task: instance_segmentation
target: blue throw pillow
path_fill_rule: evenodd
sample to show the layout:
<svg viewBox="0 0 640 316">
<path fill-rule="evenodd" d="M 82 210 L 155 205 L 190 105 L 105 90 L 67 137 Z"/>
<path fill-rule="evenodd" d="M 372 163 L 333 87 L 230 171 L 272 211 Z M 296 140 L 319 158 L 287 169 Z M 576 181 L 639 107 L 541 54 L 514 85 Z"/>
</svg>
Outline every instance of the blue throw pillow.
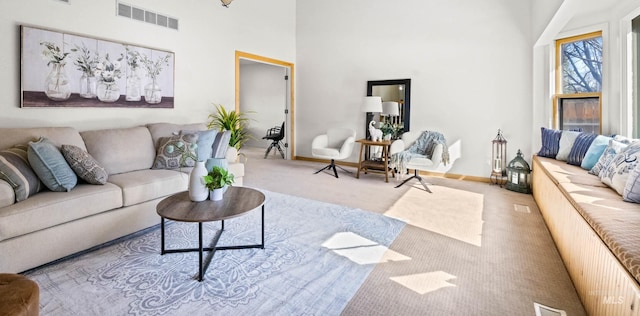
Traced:
<svg viewBox="0 0 640 316">
<path fill-rule="evenodd" d="M 60 150 L 48 139 L 41 137 L 38 141 L 29 143 L 27 152 L 28 160 L 31 166 L 44 185 L 52 191 L 60 192 L 69 191 L 75 187 L 77 183 L 77 176 L 68 164 Z"/>
<path fill-rule="evenodd" d="M 559 149 L 559 145 L 560 139 L 562 132 L 561 130 L 548 129 L 544 127 L 541 127 L 541 139 L 542 145 L 540 150 L 537 155 L 542 157 L 555 158 L 558 153 Z"/>
<path fill-rule="evenodd" d="M 570 151 L 569 155 L 567 159 L 567 163 L 573 165 L 580 166 L 585 155 L 594 140 L 598 135 L 591 133 L 581 133 L 576 139 Z"/>
<path fill-rule="evenodd" d="M 598 135 L 593 141 L 589 147 L 583 158 L 581 165 L 582 169 L 591 170 L 595 165 L 598 161 L 604 152 L 608 145 L 609 141 L 612 138 L 607 136 L 602 135 Z"/>
<path fill-rule="evenodd" d="M 207 159 L 212 157 L 213 150 L 212 147 L 218 133 L 216 130 L 193 131 L 189 130 L 181 130 L 180 133 L 181 135 L 186 134 L 191 134 L 196 133 L 198 134 L 197 147 L 197 151 L 198 161 L 206 161 Z"/>
</svg>

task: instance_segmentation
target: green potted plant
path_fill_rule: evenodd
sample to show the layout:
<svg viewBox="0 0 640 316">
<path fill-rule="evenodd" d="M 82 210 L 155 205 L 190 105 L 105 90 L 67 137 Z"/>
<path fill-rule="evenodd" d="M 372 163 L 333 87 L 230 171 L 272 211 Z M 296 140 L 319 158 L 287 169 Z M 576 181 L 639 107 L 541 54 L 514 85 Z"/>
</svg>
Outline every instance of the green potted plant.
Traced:
<svg viewBox="0 0 640 316">
<path fill-rule="evenodd" d="M 210 172 L 205 176 L 203 177 L 206 188 L 210 190 L 210 199 L 216 201 L 221 200 L 223 195 L 224 189 L 227 185 L 231 185 L 234 181 L 234 175 L 228 172 L 228 170 L 218 166 L 214 166 Z"/>
<path fill-rule="evenodd" d="M 248 131 L 248 124 L 250 119 L 245 115 L 251 112 L 228 111 L 221 105 L 213 104 L 216 108 L 216 113 L 209 115 L 209 121 L 207 125 L 208 129 L 216 129 L 220 131 L 229 130 L 231 133 L 229 145 L 239 150 L 245 142 L 251 138 L 251 136 Z"/>
</svg>

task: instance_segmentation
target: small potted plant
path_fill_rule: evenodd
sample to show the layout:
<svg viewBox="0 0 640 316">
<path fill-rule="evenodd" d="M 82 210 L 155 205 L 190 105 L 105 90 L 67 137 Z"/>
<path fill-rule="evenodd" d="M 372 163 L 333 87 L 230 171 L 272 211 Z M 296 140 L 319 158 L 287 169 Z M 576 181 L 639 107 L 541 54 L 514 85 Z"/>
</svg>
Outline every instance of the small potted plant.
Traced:
<svg viewBox="0 0 640 316">
<path fill-rule="evenodd" d="M 210 191 L 210 200 L 216 201 L 221 200 L 223 196 L 225 186 L 233 184 L 234 179 L 234 175 L 230 173 L 225 169 L 218 166 L 214 166 L 210 172 L 205 176 L 203 178 L 206 186 Z"/>
</svg>

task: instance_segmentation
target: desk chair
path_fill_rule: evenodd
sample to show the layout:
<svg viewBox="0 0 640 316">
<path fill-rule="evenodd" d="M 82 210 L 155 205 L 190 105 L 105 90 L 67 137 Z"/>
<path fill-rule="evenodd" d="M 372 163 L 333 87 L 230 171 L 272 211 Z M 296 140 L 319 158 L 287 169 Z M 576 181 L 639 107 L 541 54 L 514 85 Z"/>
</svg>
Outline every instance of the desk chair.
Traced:
<svg viewBox="0 0 640 316">
<path fill-rule="evenodd" d="M 276 148 L 280 153 L 283 159 L 285 159 L 285 154 L 281 146 L 281 142 L 285 135 L 285 123 L 283 122 L 281 127 L 276 126 L 267 130 L 266 134 L 262 139 L 267 139 L 272 141 L 271 145 L 266 150 L 264 158 L 266 159 L 268 155 L 272 148 Z M 275 150 L 274 153 L 275 155 Z"/>
</svg>

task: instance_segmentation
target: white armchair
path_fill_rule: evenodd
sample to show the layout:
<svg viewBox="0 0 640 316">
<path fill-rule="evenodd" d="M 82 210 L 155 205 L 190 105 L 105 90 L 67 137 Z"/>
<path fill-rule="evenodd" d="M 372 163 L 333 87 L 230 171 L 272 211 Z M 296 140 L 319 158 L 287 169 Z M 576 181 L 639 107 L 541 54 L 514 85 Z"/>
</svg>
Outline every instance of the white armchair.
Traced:
<svg viewBox="0 0 640 316">
<path fill-rule="evenodd" d="M 395 141 L 391 144 L 390 153 L 392 160 L 396 165 L 399 175 L 405 171 L 399 169 L 414 169 L 414 175 L 406 179 L 395 188 L 397 188 L 403 185 L 413 179 L 417 179 L 428 193 L 432 192 L 419 174 L 419 171 L 432 171 L 439 167 L 440 164 L 447 161 L 443 161 L 443 157 L 448 157 L 448 150 L 446 147 L 446 142 L 440 133 L 435 133 L 436 137 L 430 139 L 430 143 L 424 144 L 427 151 L 431 151 L 431 158 L 429 158 L 428 153 L 413 153 L 402 158 L 393 155 L 409 150 L 423 133 L 423 131 L 411 131 L 402 134 L 401 139 Z"/>
<path fill-rule="evenodd" d="M 338 179 L 338 175 L 336 168 L 335 160 L 342 160 L 350 157 L 355 143 L 355 130 L 347 128 L 334 128 L 327 130 L 326 134 L 319 135 L 314 138 L 312 142 L 312 153 L 313 157 L 324 159 L 330 159 L 330 164 L 314 173 L 316 174 L 325 170 L 333 170 L 334 176 Z M 336 166 L 345 171 L 351 173 L 351 172 L 339 166 Z"/>
</svg>

